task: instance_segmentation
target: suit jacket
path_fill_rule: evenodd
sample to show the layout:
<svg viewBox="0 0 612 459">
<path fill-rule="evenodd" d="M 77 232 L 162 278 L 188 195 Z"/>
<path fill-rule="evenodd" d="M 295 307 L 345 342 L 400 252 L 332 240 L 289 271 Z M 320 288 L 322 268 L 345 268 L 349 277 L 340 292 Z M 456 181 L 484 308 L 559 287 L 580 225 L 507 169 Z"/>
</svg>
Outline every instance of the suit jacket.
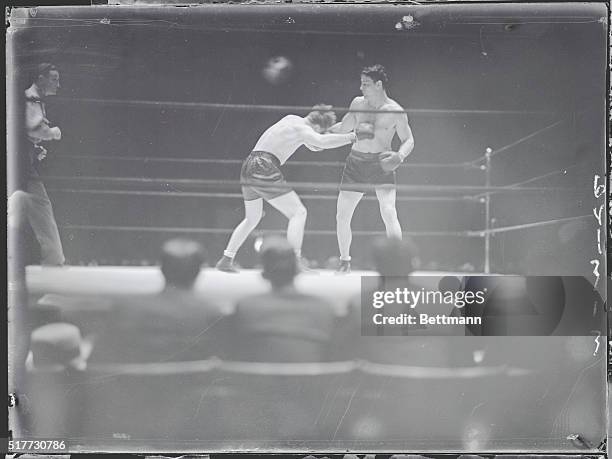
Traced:
<svg viewBox="0 0 612 459">
<path fill-rule="evenodd" d="M 280 362 L 317 362 L 325 360 L 335 322 L 335 316 L 332 305 L 318 297 L 301 293 L 291 287 L 282 291 L 275 291 L 246 298 L 238 303 L 232 321 L 234 333 L 231 359 L 245 361 Z"/>
<path fill-rule="evenodd" d="M 90 362 L 135 363 L 143 363 L 203 360 L 213 356 L 224 357 L 227 334 L 225 328 L 227 320 L 220 307 L 190 291 L 171 289 L 166 289 L 159 294 L 127 298 L 117 302 L 112 309 L 106 326 L 97 337 Z"/>
<path fill-rule="evenodd" d="M 451 342 L 457 344 L 462 337 L 436 336 L 430 331 L 413 327 L 406 331 L 404 336 L 391 336 L 392 327 L 387 325 L 377 329 L 381 336 L 368 336 L 362 335 L 362 316 L 361 295 L 353 298 L 347 309 L 347 315 L 339 319 L 338 330 L 334 337 L 332 348 L 332 360 L 350 360 L 359 359 L 377 363 L 393 365 L 448 367 L 451 363 Z M 403 313 L 414 313 L 406 305 L 384 307 L 388 315 Z"/>
</svg>

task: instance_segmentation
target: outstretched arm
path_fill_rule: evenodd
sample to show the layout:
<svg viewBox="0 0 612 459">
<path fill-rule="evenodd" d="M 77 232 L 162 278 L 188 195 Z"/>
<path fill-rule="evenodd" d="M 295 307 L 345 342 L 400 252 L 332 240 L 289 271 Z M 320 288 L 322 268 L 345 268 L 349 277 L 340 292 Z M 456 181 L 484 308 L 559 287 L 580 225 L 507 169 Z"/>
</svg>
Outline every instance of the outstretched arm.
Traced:
<svg viewBox="0 0 612 459">
<path fill-rule="evenodd" d="M 357 125 L 357 118 L 355 112 L 348 111 L 344 116 L 341 122 L 336 123 L 336 124 L 329 128 L 328 132 L 333 133 L 347 133 L 353 131 Z M 356 109 L 357 107 L 357 97 L 351 103 L 349 110 Z"/>
<path fill-rule="evenodd" d="M 344 134 L 319 134 L 310 128 L 306 127 L 301 127 L 300 132 L 304 144 L 321 149 L 329 149 L 338 147 L 355 142 L 357 138 L 356 134 L 352 132 Z"/>
</svg>

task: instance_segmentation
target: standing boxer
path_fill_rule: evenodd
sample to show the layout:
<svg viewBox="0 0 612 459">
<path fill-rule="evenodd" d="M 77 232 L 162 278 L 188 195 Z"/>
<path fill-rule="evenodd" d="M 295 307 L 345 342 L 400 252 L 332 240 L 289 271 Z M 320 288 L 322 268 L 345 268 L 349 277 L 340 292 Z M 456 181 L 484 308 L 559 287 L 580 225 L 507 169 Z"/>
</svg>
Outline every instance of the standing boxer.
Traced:
<svg viewBox="0 0 612 459">
<path fill-rule="evenodd" d="M 337 204 L 337 235 L 340 253 L 340 264 L 337 272 L 350 273 L 350 248 L 352 240 L 351 221 L 356 207 L 367 189 L 373 184 L 379 204 L 381 216 L 385 224 L 387 236 L 401 239 L 402 233 L 396 210 L 395 170 L 412 151 L 414 147 L 414 140 L 406 114 L 398 103 L 387 96 L 386 89 L 388 78 L 383 65 L 373 65 L 362 70 L 360 89 L 363 95 L 352 99 L 350 110 L 342 120 L 331 128 L 329 132 L 372 131 L 374 137 L 359 139 L 354 145 L 346 161 L 342 176 Z M 392 140 L 396 132 L 402 142 L 397 152 L 391 150 Z M 357 112 L 363 110 L 369 112 Z"/>
</svg>

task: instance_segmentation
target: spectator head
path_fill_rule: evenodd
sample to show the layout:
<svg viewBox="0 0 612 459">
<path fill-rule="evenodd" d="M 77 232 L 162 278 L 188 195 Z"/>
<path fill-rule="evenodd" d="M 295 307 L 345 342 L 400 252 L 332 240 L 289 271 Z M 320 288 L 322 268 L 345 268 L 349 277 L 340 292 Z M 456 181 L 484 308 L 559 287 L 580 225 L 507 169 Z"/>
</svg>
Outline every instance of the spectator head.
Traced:
<svg viewBox="0 0 612 459">
<path fill-rule="evenodd" d="M 261 259 L 263 267 L 263 277 L 269 281 L 275 289 L 292 284 L 294 279 L 298 272 L 297 259 L 293 248 L 285 238 L 277 236 L 271 236 L 264 240 L 261 251 Z"/>
<path fill-rule="evenodd" d="M 390 277 L 394 276 L 403 277 L 410 275 L 414 269 L 413 265 L 416 253 L 416 249 L 412 242 L 395 238 L 379 238 L 374 241 L 372 248 L 372 256 L 375 268 L 378 273 L 385 277 Z"/>
<path fill-rule="evenodd" d="M 202 266 L 206 260 L 204 249 L 201 244 L 191 240 L 185 239 L 173 239 L 166 242 L 162 247 L 161 262 L 161 270 L 164 276 L 166 283 L 166 287 L 170 286 L 184 289 L 188 289 L 192 288 L 195 281 L 198 276 Z"/>
<path fill-rule="evenodd" d="M 35 368 L 54 366 L 62 366 L 69 368 L 80 370 L 86 370 L 87 360 L 92 351 L 93 345 L 90 340 L 82 338 L 79 329 L 73 324 L 57 322 L 44 325 L 36 329 L 32 332 L 31 339 L 32 363 Z"/>
</svg>

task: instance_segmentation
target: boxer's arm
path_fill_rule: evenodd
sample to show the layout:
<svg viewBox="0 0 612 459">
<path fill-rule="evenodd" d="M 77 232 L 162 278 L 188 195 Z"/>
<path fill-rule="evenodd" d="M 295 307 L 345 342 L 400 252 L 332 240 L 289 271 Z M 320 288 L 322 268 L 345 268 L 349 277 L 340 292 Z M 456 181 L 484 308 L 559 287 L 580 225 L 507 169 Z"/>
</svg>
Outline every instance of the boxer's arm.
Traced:
<svg viewBox="0 0 612 459">
<path fill-rule="evenodd" d="M 305 127 L 301 130 L 302 142 L 307 145 L 322 149 L 329 149 L 338 147 L 355 142 L 357 138 L 356 134 L 352 132 L 344 134 L 317 134 L 314 130 Z"/>
<path fill-rule="evenodd" d="M 344 116 L 342 120 L 334 125 L 328 129 L 328 132 L 333 133 L 347 133 L 353 131 L 357 125 L 357 118 L 355 112 L 348 111 Z M 351 103 L 349 110 L 356 109 L 358 105 L 357 98 L 355 98 Z"/>
<path fill-rule="evenodd" d="M 48 121 L 44 117 L 39 105 L 36 102 L 26 101 L 26 127 L 28 134 L 41 139 L 42 140 L 59 140 L 61 137 L 61 130 L 57 127 L 50 127 Z"/>
<path fill-rule="evenodd" d="M 398 152 L 402 161 L 411 153 L 414 147 L 414 138 L 410 127 L 408 123 L 408 119 L 406 114 L 401 114 L 398 118 L 396 125 L 396 131 L 401 142 L 402 142 L 398 150 Z"/>
</svg>

